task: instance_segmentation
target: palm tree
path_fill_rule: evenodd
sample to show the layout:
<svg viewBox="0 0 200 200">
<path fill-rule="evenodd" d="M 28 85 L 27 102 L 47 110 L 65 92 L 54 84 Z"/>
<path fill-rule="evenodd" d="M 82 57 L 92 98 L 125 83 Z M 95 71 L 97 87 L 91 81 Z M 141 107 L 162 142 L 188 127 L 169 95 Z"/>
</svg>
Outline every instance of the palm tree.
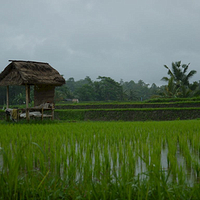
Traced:
<svg viewBox="0 0 200 200">
<path fill-rule="evenodd" d="M 180 94 L 179 88 L 177 88 L 174 82 L 174 80 L 172 76 L 171 79 L 170 77 L 168 83 L 165 87 L 164 85 L 164 89 L 161 93 L 161 96 L 168 98 L 175 98 L 179 96 Z"/>
<path fill-rule="evenodd" d="M 169 86 L 170 83 L 170 85 L 172 84 L 171 82 L 173 81 L 175 85 L 175 89 L 178 93 L 177 92 L 178 96 L 183 97 L 188 97 L 191 92 L 189 80 L 192 77 L 197 73 L 195 70 L 191 70 L 188 74 L 186 74 L 189 66 L 189 63 L 188 65 L 184 64 L 181 65 L 181 61 L 177 61 L 179 62 L 172 62 L 172 70 L 170 70 L 165 64 L 164 67 L 168 69 L 168 75 L 171 77 L 164 77 L 160 80 L 167 81 Z"/>
</svg>

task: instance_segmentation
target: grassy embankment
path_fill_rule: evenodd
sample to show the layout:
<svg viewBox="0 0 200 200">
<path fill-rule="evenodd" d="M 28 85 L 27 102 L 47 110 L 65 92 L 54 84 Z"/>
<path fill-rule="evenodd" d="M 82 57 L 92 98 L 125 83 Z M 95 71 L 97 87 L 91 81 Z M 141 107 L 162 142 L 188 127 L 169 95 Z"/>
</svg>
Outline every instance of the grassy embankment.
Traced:
<svg viewBox="0 0 200 200">
<path fill-rule="evenodd" d="M 182 120 L 191 119 L 195 119 L 200 118 L 200 102 L 198 98 L 191 99 L 167 99 L 162 99 L 162 103 L 161 100 L 150 100 L 147 102 L 139 102 L 135 103 L 131 102 L 97 102 L 84 103 L 74 104 L 56 104 L 55 119 L 64 120 L 76 120 L 81 121 L 85 120 L 96 121 L 144 121 L 152 120 L 154 121 L 163 120 L 175 120 L 179 119 Z M 0 115 L 0 119 L 4 119 L 5 117 L 4 113 L 1 110 Z M 13 107 L 19 107 L 18 105 Z"/>
<path fill-rule="evenodd" d="M 121 103 L 123 102 L 117 103 L 118 102 L 113 103 L 109 103 L 79 104 L 60 104 L 56 105 L 56 119 L 75 120 L 81 120 L 104 121 L 113 121 L 117 120 L 122 121 L 135 121 L 160 120 L 195 119 L 200 118 L 200 103 L 199 99 L 192 100 L 191 100 L 176 102 L 178 101 L 172 102 L 166 102 L 164 99 L 163 102 L 145 103 Z"/>
</svg>

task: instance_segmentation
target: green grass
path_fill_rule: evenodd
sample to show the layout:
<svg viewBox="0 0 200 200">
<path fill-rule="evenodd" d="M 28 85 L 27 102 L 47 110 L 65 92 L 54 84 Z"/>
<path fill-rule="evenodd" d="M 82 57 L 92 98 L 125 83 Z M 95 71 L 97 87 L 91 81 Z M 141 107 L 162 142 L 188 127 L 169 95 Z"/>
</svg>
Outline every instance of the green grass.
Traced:
<svg viewBox="0 0 200 200">
<path fill-rule="evenodd" d="M 158 102 L 156 103 L 165 102 L 180 102 L 195 101 L 200 101 L 200 97 L 193 97 L 191 98 L 158 98 L 146 100 L 145 102 L 150 103 L 154 103 Z"/>
<path fill-rule="evenodd" d="M 200 117 L 199 113 L 200 107 L 194 108 L 190 107 L 186 108 L 129 108 L 107 109 L 56 109 L 55 112 L 55 117 L 56 119 L 65 120 L 72 120 L 81 121 L 85 120 L 102 121 L 112 121 L 116 120 L 125 121 L 136 121 L 157 120 L 166 120 L 187 119 L 196 119 Z"/>
<path fill-rule="evenodd" d="M 179 108 L 170 107 L 166 108 L 116 108 L 112 109 L 108 108 L 109 109 L 104 109 L 98 108 L 100 109 L 80 109 L 82 110 L 78 109 L 57 109 L 54 111 L 60 111 L 60 112 L 65 111 L 74 112 L 72 111 L 76 112 L 80 111 L 84 112 L 89 111 L 97 111 L 95 110 L 102 111 L 129 111 L 127 110 L 134 111 L 146 111 L 167 110 L 200 110 L 200 107 L 189 107 Z"/>
<path fill-rule="evenodd" d="M 164 104 L 168 105 L 167 104 L 177 105 L 175 104 L 193 104 L 200 103 L 200 98 L 195 98 L 191 99 L 185 98 L 186 99 L 180 98 L 178 99 L 154 99 L 141 102 L 143 101 L 132 102 L 134 101 L 120 102 L 88 102 L 70 103 L 64 103 L 66 102 L 60 103 L 56 103 L 56 106 L 73 106 L 77 107 L 81 105 L 81 106 L 86 105 L 84 106 L 94 105 L 98 106 L 109 105 L 130 105 L 134 104 L 138 105 L 145 104 L 151 105 Z"/>
<path fill-rule="evenodd" d="M 200 173 L 200 164 L 199 160 L 200 152 L 200 124 L 198 120 L 190 121 L 150 122 L 86 122 L 70 123 L 66 122 L 60 123 L 57 122 L 40 124 L 39 123 L 25 124 L 0 124 L 0 199 L 199 199 L 200 195 L 200 187 L 199 183 Z"/>
</svg>

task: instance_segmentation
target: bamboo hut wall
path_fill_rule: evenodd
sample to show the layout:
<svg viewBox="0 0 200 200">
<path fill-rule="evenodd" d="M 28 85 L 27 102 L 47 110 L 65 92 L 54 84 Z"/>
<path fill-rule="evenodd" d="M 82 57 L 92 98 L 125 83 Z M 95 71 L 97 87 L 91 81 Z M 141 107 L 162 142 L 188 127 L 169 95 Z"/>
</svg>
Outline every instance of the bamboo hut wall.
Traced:
<svg viewBox="0 0 200 200">
<path fill-rule="evenodd" d="M 0 86 L 0 105 L 2 105 L 6 104 L 6 87 Z"/>
<path fill-rule="evenodd" d="M 47 102 L 54 103 L 55 86 L 45 85 L 35 85 L 34 88 L 34 106 L 38 106 L 42 104 Z"/>
</svg>

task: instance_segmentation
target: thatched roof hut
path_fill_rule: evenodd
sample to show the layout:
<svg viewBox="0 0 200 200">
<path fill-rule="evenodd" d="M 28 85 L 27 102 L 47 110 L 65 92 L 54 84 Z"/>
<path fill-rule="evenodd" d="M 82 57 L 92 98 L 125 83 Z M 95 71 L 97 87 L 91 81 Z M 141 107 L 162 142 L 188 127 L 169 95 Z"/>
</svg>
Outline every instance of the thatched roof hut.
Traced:
<svg viewBox="0 0 200 200">
<path fill-rule="evenodd" d="M 3 71 L 0 75 L 0 86 L 19 85 L 47 85 L 60 86 L 64 84 L 65 83 L 65 79 L 53 68 L 47 63 L 40 62 L 26 61 L 10 60 L 12 61 Z"/>
<path fill-rule="evenodd" d="M 30 86 L 34 84 L 34 106 L 38 106 L 43 103 L 48 102 L 54 103 L 54 99 L 55 87 L 58 86 L 65 84 L 65 79 L 59 74 L 57 70 L 56 70 L 47 63 L 41 62 L 30 61 L 12 60 L 8 60 L 12 62 L 1 72 L 0 77 L 0 86 L 7 86 L 7 109 L 9 105 L 9 86 L 14 85 L 24 85 L 26 88 L 26 100 L 27 120 L 29 117 L 28 110 L 28 105 L 30 98 Z"/>
</svg>

